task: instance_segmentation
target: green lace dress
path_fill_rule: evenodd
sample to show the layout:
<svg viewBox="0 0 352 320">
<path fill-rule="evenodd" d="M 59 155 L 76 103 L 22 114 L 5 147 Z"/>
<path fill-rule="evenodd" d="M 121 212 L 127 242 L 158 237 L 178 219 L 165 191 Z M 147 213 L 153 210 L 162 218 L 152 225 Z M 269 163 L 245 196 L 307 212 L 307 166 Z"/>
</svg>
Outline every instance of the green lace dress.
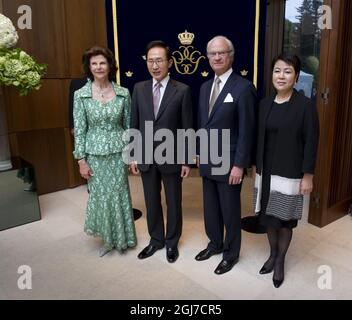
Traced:
<svg viewBox="0 0 352 320">
<path fill-rule="evenodd" d="M 122 159 L 122 151 L 125 144 L 122 139 L 122 132 L 129 127 L 130 111 L 130 96 L 128 90 L 112 83 L 117 97 L 104 104 L 92 98 L 90 81 L 83 88 L 75 92 L 74 107 L 75 148 L 74 155 L 76 159 L 85 158 L 94 175 L 88 181 L 89 197 L 84 229 L 87 234 L 101 237 L 106 248 L 115 248 L 120 251 L 136 246 L 136 237 L 128 178 L 128 171 L 127 166 Z"/>
</svg>

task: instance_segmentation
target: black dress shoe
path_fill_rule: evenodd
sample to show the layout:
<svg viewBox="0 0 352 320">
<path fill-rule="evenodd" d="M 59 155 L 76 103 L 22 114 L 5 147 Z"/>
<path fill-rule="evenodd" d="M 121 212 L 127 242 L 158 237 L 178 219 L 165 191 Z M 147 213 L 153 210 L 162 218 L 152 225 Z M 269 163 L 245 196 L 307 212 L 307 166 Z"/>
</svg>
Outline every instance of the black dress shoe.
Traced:
<svg viewBox="0 0 352 320">
<path fill-rule="evenodd" d="M 275 288 L 279 288 L 283 282 L 284 280 L 284 278 L 278 280 L 273 278 L 273 284 Z"/>
<path fill-rule="evenodd" d="M 174 263 L 177 259 L 179 255 L 178 249 L 176 248 L 167 248 L 167 261 L 170 263 Z"/>
<path fill-rule="evenodd" d="M 207 248 L 197 254 L 195 258 L 198 261 L 203 261 L 208 259 L 212 256 L 221 253 L 221 251 L 212 251 Z"/>
<path fill-rule="evenodd" d="M 233 267 L 238 261 L 238 259 L 228 260 L 223 259 L 217 267 L 214 272 L 219 275 L 222 274 L 223 274 L 231 270 Z"/>
<path fill-rule="evenodd" d="M 272 272 L 274 268 L 274 266 L 270 268 L 266 268 L 263 264 L 263 266 L 260 270 L 259 273 L 262 274 L 267 274 Z"/>
<path fill-rule="evenodd" d="M 144 259 L 149 257 L 153 255 L 157 250 L 161 249 L 161 248 L 151 245 L 149 245 L 143 249 L 138 255 L 139 260 L 140 259 Z"/>
</svg>

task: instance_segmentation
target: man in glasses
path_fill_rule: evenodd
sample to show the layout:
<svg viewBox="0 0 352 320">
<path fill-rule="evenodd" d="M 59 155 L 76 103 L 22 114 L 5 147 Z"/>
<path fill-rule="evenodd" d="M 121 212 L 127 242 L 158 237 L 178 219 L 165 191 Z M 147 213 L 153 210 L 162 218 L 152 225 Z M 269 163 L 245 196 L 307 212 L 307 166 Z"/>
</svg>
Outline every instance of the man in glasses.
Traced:
<svg viewBox="0 0 352 320">
<path fill-rule="evenodd" d="M 141 171 L 147 215 L 147 222 L 149 234 L 151 238 L 148 246 L 139 253 L 138 258 L 143 259 L 150 257 L 158 250 L 166 246 L 168 262 L 172 263 L 176 261 L 179 255 L 178 244 L 182 229 L 182 208 L 181 204 L 182 190 L 182 179 L 188 176 L 190 169 L 186 162 L 182 164 L 177 163 L 177 147 L 176 143 L 177 129 L 187 129 L 192 128 L 193 121 L 192 112 L 191 92 L 190 87 L 170 78 L 169 71 L 172 65 L 171 53 L 168 46 L 163 41 L 152 41 L 146 46 L 146 59 L 147 67 L 152 79 L 137 83 L 134 88 L 132 96 L 132 105 L 131 128 L 140 130 L 143 155 L 143 161 L 139 163 L 132 163 L 129 168 L 135 175 Z M 175 144 L 166 145 L 168 153 L 172 149 L 173 155 L 173 160 L 162 163 L 153 156 L 158 146 L 165 142 L 160 141 L 154 142 L 153 138 L 146 136 L 146 127 L 153 123 L 153 130 L 150 135 L 161 129 L 171 130 Z M 166 235 L 165 231 L 161 201 L 161 182 L 163 183 L 167 207 Z M 149 148 L 146 143 L 148 139 L 153 139 L 153 145 Z"/>
<path fill-rule="evenodd" d="M 233 72 L 232 66 L 235 52 L 232 42 L 224 36 L 216 36 L 208 42 L 207 53 L 210 65 L 215 74 L 214 78 L 201 85 L 199 101 L 199 128 L 207 130 L 209 137 L 211 131 L 216 131 L 217 136 L 218 148 L 210 148 L 206 159 L 202 159 L 202 152 L 200 152 L 199 164 L 200 174 L 203 180 L 203 198 L 205 227 L 206 233 L 210 241 L 205 249 L 200 252 L 195 258 L 198 262 L 208 259 L 213 255 L 222 253 L 222 260 L 215 270 L 216 275 L 229 272 L 239 259 L 241 240 L 241 214 L 240 195 L 245 168 L 250 167 L 252 163 L 252 153 L 255 136 L 255 121 L 256 91 L 252 83 Z M 229 168 L 220 173 L 216 170 L 219 166 L 212 161 L 219 155 L 228 158 Z M 229 135 L 227 142 L 225 134 Z M 224 228 L 227 232 L 224 238 Z M 221 131 L 225 129 L 229 131 Z"/>
</svg>

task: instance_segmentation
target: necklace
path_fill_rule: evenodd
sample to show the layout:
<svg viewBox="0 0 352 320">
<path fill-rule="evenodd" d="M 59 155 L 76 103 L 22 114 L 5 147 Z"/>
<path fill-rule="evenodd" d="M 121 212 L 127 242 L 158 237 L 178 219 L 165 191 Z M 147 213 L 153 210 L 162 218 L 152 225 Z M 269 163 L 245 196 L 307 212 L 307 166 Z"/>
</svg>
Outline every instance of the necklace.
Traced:
<svg viewBox="0 0 352 320">
<path fill-rule="evenodd" d="M 104 98 L 106 94 L 110 91 L 110 85 L 105 88 L 101 89 L 95 84 L 94 85 L 96 90 L 95 90 L 98 95 L 102 98 Z"/>
<path fill-rule="evenodd" d="M 276 96 L 274 101 L 276 101 L 274 102 L 281 104 L 279 103 L 284 103 L 290 100 L 292 93 L 287 97 L 282 99 L 279 99 L 277 95 Z"/>
</svg>

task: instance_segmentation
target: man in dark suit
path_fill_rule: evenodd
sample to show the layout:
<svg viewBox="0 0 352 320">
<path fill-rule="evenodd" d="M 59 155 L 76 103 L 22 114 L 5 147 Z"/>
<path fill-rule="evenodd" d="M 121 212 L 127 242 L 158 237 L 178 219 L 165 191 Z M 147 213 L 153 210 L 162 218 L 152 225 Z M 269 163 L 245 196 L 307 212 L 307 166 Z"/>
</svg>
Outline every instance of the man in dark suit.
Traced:
<svg viewBox="0 0 352 320">
<path fill-rule="evenodd" d="M 199 128 L 204 129 L 210 134 L 211 130 L 217 134 L 218 147 L 214 149 L 215 143 L 209 143 L 209 152 L 205 158 L 200 151 L 199 165 L 200 173 L 203 179 L 203 196 L 205 227 L 206 233 L 210 241 L 206 249 L 202 250 L 195 258 L 198 261 L 206 260 L 215 254 L 223 253 L 223 259 L 215 270 L 215 274 L 222 274 L 231 270 L 239 259 L 241 240 L 241 213 L 240 194 L 245 168 L 251 166 L 253 157 L 252 153 L 255 136 L 255 125 L 256 91 L 252 83 L 234 73 L 232 69 L 232 65 L 234 58 L 234 47 L 230 40 L 222 36 L 218 36 L 209 41 L 207 48 L 207 53 L 210 65 L 215 73 L 215 78 L 210 80 L 203 84 L 200 90 L 199 105 Z M 218 172 L 219 167 L 213 160 L 214 156 L 221 155 L 223 159 L 227 159 L 228 167 Z M 227 231 L 224 239 L 224 226 Z M 229 131 L 221 131 L 225 129 Z"/>
<path fill-rule="evenodd" d="M 147 214 L 148 230 L 151 238 L 149 245 L 139 253 L 138 258 L 143 259 L 147 258 L 166 245 L 167 253 L 167 260 L 171 263 L 176 261 L 178 257 L 178 244 L 182 229 L 182 208 L 181 204 L 182 192 L 182 178 L 187 177 L 190 170 L 187 159 L 183 164 L 177 163 L 177 149 L 176 142 L 168 144 L 164 141 L 153 141 L 150 147 L 146 146 L 146 140 L 153 139 L 145 132 L 147 127 L 152 124 L 153 128 L 150 135 L 161 129 L 169 129 L 176 141 L 177 129 L 187 129 L 192 128 L 193 119 L 192 112 L 191 91 L 189 86 L 171 79 L 168 73 L 172 65 L 171 54 L 166 44 L 161 41 L 153 41 L 148 44 L 146 51 L 146 59 L 148 70 L 153 79 L 137 83 L 134 88 L 132 96 L 132 105 L 131 128 L 138 129 L 141 133 L 142 140 L 141 144 L 144 152 L 142 162 L 130 164 L 130 169 L 135 174 L 141 171 Z M 154 155 L 163 142 L 168 149 L 165 153 L 173 152 L 173 159 L 162 164 Z M 164 225 L 161 201 L 161 181 L 164 187 L 167 206 L 167 215 L 166 236 Z"/>
</svg>

